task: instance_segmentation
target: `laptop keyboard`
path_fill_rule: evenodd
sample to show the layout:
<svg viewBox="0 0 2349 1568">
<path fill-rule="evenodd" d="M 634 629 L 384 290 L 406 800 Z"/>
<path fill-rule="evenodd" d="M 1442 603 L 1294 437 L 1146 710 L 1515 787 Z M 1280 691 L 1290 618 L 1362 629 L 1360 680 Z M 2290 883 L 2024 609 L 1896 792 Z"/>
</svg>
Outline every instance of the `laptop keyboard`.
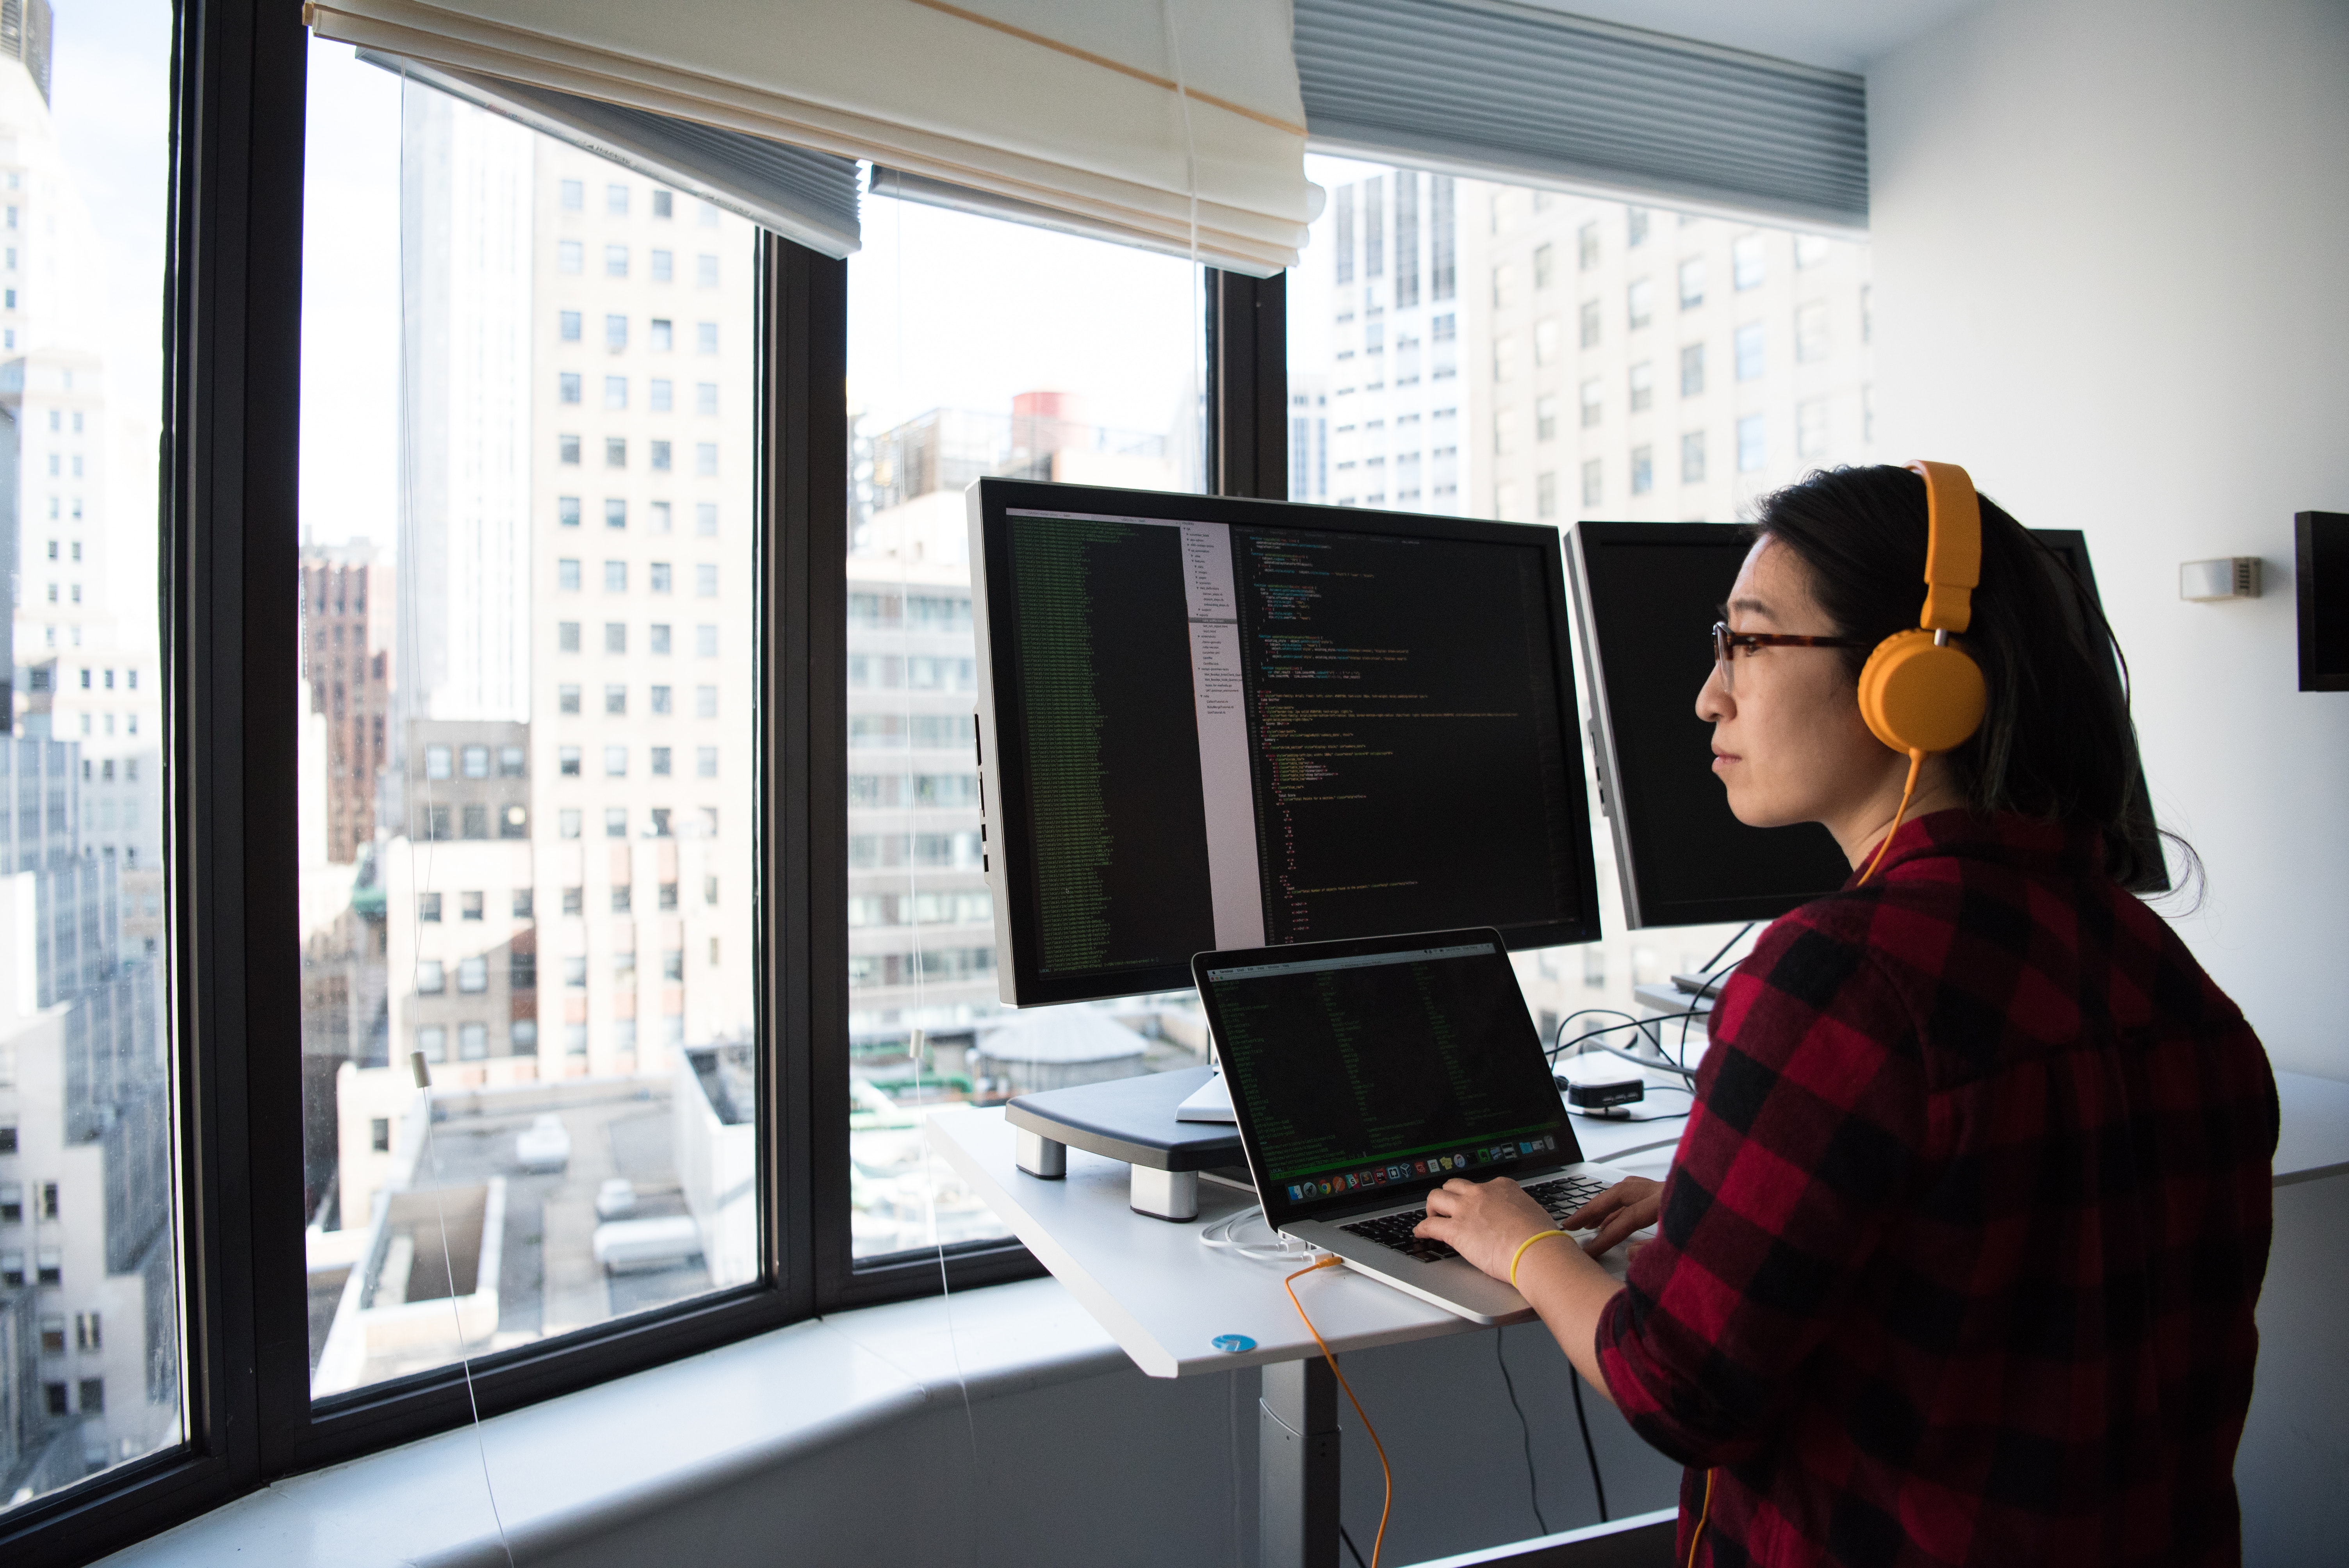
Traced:
<svg viewBox="0 0 2349 1568">
<path fill-rule="evenodd" d="M 1389 1214 L 1343 1225 L 1344 1231 L 1429 1264 L 1457 1256 L 1456 1251 L 1442 1242 L 1413 1235 L 1413 1227 L 1425 1216 L 1423 1209 Z M 1607 1189 L 1607 1183 L 1587 1177 L 1568 1177 L 1528 1184 L 1524 1188 L 1562 1228 L 1565 1219 Z"/>
</svg>

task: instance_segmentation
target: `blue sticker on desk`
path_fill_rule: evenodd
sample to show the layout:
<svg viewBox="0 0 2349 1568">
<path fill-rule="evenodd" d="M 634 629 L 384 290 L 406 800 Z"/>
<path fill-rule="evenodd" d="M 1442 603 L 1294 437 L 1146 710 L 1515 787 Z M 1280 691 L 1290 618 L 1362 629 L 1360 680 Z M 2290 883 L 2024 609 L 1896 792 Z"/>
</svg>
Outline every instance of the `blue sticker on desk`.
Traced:
<svg viewBox="0 0 2349 1568">
<path fill-rule="evenodd" d="M 1257 1342 L 1247 1336 L 1235 1334 L 1226 1334 L 1215 1337 L 1211 1342 L 1212 1347 L 1226 1353 L 1239 1354 L 1255 1350 Z"/>
</svg>

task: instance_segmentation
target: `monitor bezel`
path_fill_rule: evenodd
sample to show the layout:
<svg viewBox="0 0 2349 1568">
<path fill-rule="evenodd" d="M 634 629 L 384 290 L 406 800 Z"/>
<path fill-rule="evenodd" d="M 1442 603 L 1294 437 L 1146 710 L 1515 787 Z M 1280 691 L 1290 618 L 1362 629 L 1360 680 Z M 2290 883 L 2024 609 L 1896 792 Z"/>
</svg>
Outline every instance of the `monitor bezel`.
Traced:
<svg viewBox="0 0 2349 1568">
<path fill-rule="evenodd" d="M 1216 996 L 1206 980 L 1210 970 L 1261 963 L 1283 963 L 1405 952 L 1421 948 L 1494 942 L 1499 949 L 1491 959 L 1502 966 L 1521 1009 L 1528 1047 L 1538 1054 L 1544 1047 L 1510 960 L 1505 935 L 1495 928 L 1485 926 L 1295 944 L 1280 947 L 1206 952 L 1195 955 L 1189 966 L 1213 1037 L 1221 1051 L 1222 1027 Z M 1309 1203 L 1289 1199 L 1270 1181 L 1259 1161 L 1251 1107 L 1242 1093 L 1231 1092 L 1230 1098 L 1244 1154 L 1268 1226 L 1276 1231 L 1290 1222 L 1337 1217 L 1357 1206 L 1389 1207 L 1400 1205 L 1445 1184 L 1451 1174 L 1414 1176 L 1345 1198 L 1336 1195 Z M 1473 1169 L 1479 1181 L 1536 1173 L 1581 1163 L 1584 1160 L 1573 1125 L 1574 1119 L 1560 1095 L 1557 1106 L 1559 1149 Z"/>
<path fill-rule="evenodd" d="M 1139 516 L 1271 528 L 1306 528 L 1377 535 L 1413 535 L 1534 546 L 1551 616 L 1550 657 L 1564 742 L 1568 810 L 1580 827 L 1568 832 L 1581 889 L 1580 909 L 1568 919 L 1498 928 L 1509 951 L 1588 942 L 1600 935 L 1600 903 L 1582 763 L 1586 735 L 1574 674 L 1569 613 L 1558 529 L 1547 525 L 987 477 L 967 488 L 974 624 L 978 665 L 978 769 L 985 873 L 996 913 L 998 994 L 1006 1006 L 1021 1006 L 1111 999 L 1192 987 L 1188 962 L 1140 967 L 1109 975 L 1042 978 L 1036 973 L 1036 902 L 1029 871 L 1031 846 L 1020 815 L 1001 806 L 1026 798 L 1027 781 L 1019 750 L 1002 746 L 999 736 L 1020 719 L 1015 696 L 999 689 L 995 670 L 1009 655 L 1009 626 L 998 626 L 989 612 L 988 583 L 1004 571 L 1009 542 L 1006 511 L 1014 508 Z"/>
<path fill-rule="evenodd" d="M 1600 652 L 1587 552 L 1593 546 L 1630 539 L 1714 544 L 1724 531 L 1741 531 L 1745 525 L 1703 522 L 1648 522 L 1583 520 L 1566 531 L 1566 555 L 1592 716 L 1591 752 L 1599 784 L 1600 801 L 1614 847 L 1628 929 L 1647 929 L 1772 920 L 1837 889 L 1825 887 L 1812 893 L 1675 901 L 1668 911 L 1652 890 L 1645 887 L 1630 819 L 1637 808 L 1628 807 L 1621 789 L 1615 724 Z M 2035 529 L 2027 531 L 2052 552 L 2068 551 L 2082 586 L 2101 611 L 2101 599 L 2085 532 L 2079 530 Z M 2169 885 L 2158 828 L 2150 828 L 2142 850 L 2166 869 L 2162 892 Z M 2153 819 L 2140 759 L 2138 790 L 2147 802 L 2147 822 Z M 2098 628 L 2086 628 L 2092 642 Z"/>
</svg>

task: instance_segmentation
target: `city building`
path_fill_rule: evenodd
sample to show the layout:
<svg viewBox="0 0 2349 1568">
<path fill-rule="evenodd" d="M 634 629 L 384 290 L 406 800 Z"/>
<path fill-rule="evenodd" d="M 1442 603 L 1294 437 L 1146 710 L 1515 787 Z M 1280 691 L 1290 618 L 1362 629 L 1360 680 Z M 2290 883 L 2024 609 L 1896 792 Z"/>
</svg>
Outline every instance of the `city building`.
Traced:
<svg viewBox="0 0 2349 1568">
<path fill-rule="evenodd" d="M 1459 353 L 1468 309 L 1460 297 L 1460 182 L 1450 177 L 1398 169 L 1340 183 L 1330 193 L 1330 220 L 1316 235 L 1313 266 L 1327 253 L 1331 317 L 1330 365 L 1327 369 L 1330 479 L 1314 495 L 1344 505 L 1424 511 L 1457 511 L 1475 469 L 1472 445 L 1464 455 L 1470 406 Z M 1309 376 L 1292 381 L 1292 389 L 1319 391 Z"/>
<path fill-rule="evenodd" d="M 302 552 L 303 674 L 308 687 L 311 713 L 326 717 L 324 778 L 327 861 L 352 864 L 375 839 L 377 803 L 381 774 L 389 764 L 391 627 L 394 620 L 389 566 L 364 538 L 344 545 L 305 546 Z"/>
</svg>

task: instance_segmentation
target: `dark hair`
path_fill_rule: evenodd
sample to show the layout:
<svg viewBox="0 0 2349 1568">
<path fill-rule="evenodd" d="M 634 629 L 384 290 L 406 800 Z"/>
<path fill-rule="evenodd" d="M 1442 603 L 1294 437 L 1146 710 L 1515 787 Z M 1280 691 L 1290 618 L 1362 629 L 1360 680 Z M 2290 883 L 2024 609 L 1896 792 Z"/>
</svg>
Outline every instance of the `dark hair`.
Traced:
<svg viewBox="0 0 2349 1568">
<path fill-rule="evenodd" d="M 1974 737 L 1948 756 L 1972 809 L 2092 826 L 2103 834 L 2106 870 L 2121 886 L 2140 892 L 2163 891 L 2169 884 L 2143 786 L 2139 754 L 2116 645 L 2094 597 L 2056 554 L 1991 500 L 1982 499 L 1982 572 L 1963 645 L 1983 671 L 1989 695 L 1984 720 Z M 1922 477 L 1904 468 L 1874 466 L 1819 470 L 1762 499 L 1751 532 L 1780 541 L 1804 562 L 1833 633 L 1865 644 L 1844 655 L 1855 683 L 1869 648 L 1919 622 L 1928 534 L 1927 490 Z"/>
</svg>

